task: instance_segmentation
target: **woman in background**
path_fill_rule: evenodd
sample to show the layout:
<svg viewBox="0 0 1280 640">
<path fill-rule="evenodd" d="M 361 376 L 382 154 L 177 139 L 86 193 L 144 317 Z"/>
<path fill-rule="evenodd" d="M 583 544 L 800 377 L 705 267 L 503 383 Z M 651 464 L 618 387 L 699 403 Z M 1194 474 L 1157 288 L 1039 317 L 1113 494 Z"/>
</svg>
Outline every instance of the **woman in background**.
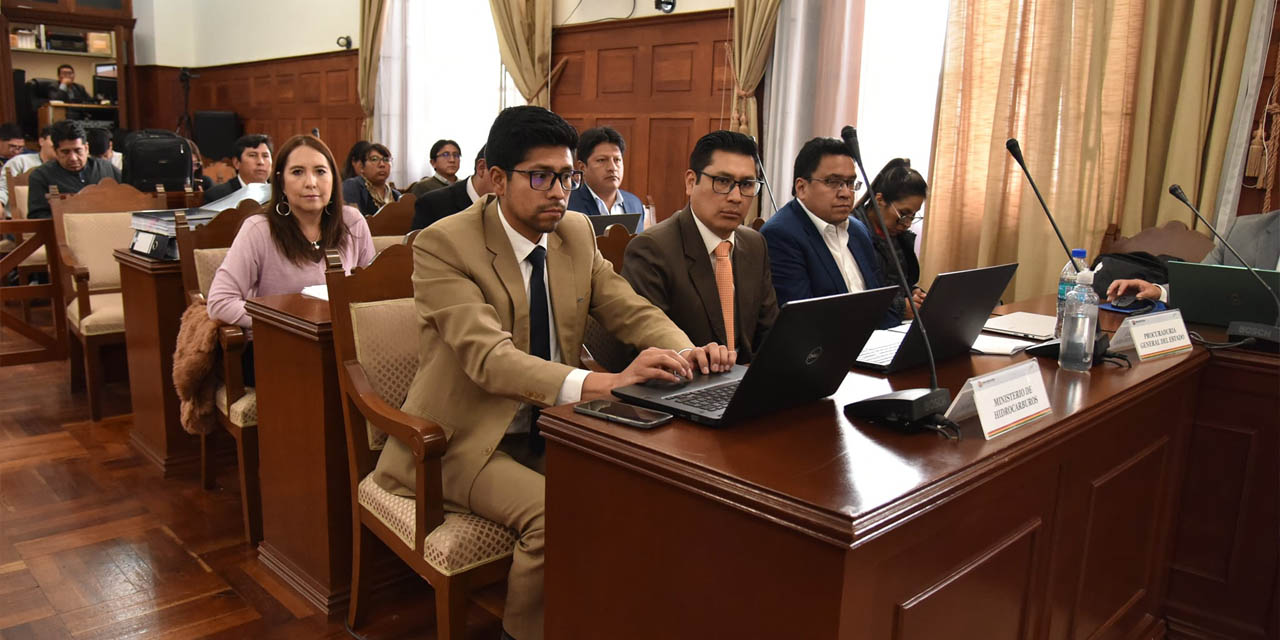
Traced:
<svg viewBox="0 0 1280 640">
<path fill-rule="evenodd" d="M 359 165 L 366 154 L 371 143 L 365 140 L 360 140 L 353 145 L 347 154 L 341 175 L 341 180 L 346 180 L 359 175 Z"/>
<path fill-rule="evenodd" d="M 388 148 L 382 144 L 374 143 L 365 147 L 364 154 L 353 163 L 358 173 L 353 177 L 344 179 L 342 185 L 344 201 L 357 209 L 365 216 L 374 215 L 382 206 L 399 200 L 401 193 L 393 188 L 388 182 L 391 168 L 392 158 Z"/>
<path fill-rule="evenodd" d="M 919 172 L 911 168 L 909 159 L 897 158 L 888 162 L 875 178 L 867 192 L 854 207 L 853 214 L 870 230 L 880 264 L 888 284 L 900 287 L 902 283 L 888 251 L 895 251 L 900 261 L 910 290 L 917 305 L 923 302 L 926 292 L 917 285 L 920 274 L 919 262 L 915 250 L 916 234 L 909 229 L 918 217 L 927 195 L 927 184 Z M 886 238 L 880 224 L 871 218 L 874 212 L 869 202 L 874 196 L 885 226 L 890 236 Z M 901 316 L 906 306 L 905 296 L 899 292 L 893 303 L 894 310 Z"/>
<path fill-rule="evenodd" d="M 326 145 L 313 135 L 298 135 L 288 140 L 276 155 L 271 180 L 272 195 L 263 212 L 249 217 L 243 223 L 211 284 L 208 296 L 208 313 L 214 320 L 250 329 L 251 321 L 244 308 L 246 299 L 260 296 L 301 292 L 304 287 L 325 283 L 325 253 L 329 248 L 338 250 L 345 271 L 370 264 L 375 254 L 368 225 L 357 210 L 343 204 L 334 158 Z M 244 352 L 244 378 L 246 386 L 253 386 L 253 359 L 251 342 Z"/>
</svg>

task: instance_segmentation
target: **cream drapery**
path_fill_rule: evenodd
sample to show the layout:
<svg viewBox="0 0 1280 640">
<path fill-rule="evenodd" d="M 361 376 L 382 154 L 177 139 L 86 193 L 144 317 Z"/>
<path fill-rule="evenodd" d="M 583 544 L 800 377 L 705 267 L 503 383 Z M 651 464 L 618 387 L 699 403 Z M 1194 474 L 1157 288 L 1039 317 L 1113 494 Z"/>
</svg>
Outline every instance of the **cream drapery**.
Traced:
<svg viewBox="0 0 1280 640">
<path fill-rule="evenodd" d="M 529 104 L 545 107 L 550 106 L 550 93 L 547 89 L 551 58 L 552 0 L 489 0 L 497 35 L 501 57 L 517 88 Z"/>
<path fill-rule="evenodd" d="M 748 135 L 759 136 L 759 117 L 755 92 L 763 77 L 774 41 L 774 32 L 781 0 L 735 0 L 733 19 L 733 65 L 736 91 L 734 96 L 731 117 L 735 129 Z"/>
<path fill-rule="evenodd" d="M 1026 161 L 1071 247 L 1084 247 L 1092 258 L 1123 194 L 1145 4 L 1144 0 L 1116 0 L 1106 3 L 1059 0 L 954 0 L 951 4 L 939 92 L 923 240 L 923 281 L 928 282 L 939 272 L 1012 262 L 1020 264 L 1009 299 L 1022 299 L 1049 293 L 1065 259 L 1034 195 L 1004 146 L 1008 137 L 1020 139 Z"/>
<path fill-rule="evenodd" d="M 378 71 L 382 48 L 382 37 L 387 7 L 387 0 L 360 0 L 361 38 L 358 50 L 358 94 L 364 117 L 361 137 L 367 139 L 372 133 L 377 85 Z"/>
<path fill-rule="evenodd" d="M 1170 184 L 1179 183 L 1191 200 L 1212 222 L 1248 40 L 1254 0 L 1149 0 L 1138 81 L 1138 100 L 1123 211 L 1118 225 L 1126 236 L 1173 219 L 1197 226 L 1190 211 L 1166 193 Z"/>
</svg>

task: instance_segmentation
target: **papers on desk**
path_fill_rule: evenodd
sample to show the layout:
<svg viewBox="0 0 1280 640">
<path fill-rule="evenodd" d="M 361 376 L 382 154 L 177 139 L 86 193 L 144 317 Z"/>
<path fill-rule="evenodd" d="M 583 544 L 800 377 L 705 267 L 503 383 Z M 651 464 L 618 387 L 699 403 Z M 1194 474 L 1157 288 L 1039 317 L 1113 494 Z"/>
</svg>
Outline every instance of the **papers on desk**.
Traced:
<svg viewBox="0 0 1280 640">
<path fill-rule="evenodd" d="M 971 347 L 971 352 L 987 355 L 1003 355 L 1010 356 L 1037 343 L 1034 341 L 996 336 L 985 334 L 979 334 Z"/>
<path fill-rule="evenodd" d="M 304 288 L 301 292 L 304 295 L 328 301 L 329 300 L 327 288 L 327 285 L 311 285 Z"/>
</svg>

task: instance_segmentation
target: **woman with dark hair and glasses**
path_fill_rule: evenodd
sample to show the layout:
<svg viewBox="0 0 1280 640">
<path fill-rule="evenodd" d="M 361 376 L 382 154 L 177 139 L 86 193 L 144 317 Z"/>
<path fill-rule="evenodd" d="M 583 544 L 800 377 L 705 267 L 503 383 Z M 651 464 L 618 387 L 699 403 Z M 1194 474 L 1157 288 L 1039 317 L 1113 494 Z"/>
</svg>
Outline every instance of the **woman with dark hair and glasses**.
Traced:
<svg viewBox="0 0 1280 640">
<path fill-rule="evenodd" d="M 341 179 L 344 180 L 359 176 L 358 166 L 371 144 L 368 140 L 360 140 L 353 145 L 347 154 L 341 174 Z"/>
<path fill-rule="evenodd" d="M 358 208 L 364 216 L 374 215 L 382 206 L 399 200 L 401 193 L 392 188 L 388 181 L 391 169 L 392 157 L 387 147 L 376 142 L 365 147 L 364 152 L 353 165 L 358 174 L 342 181 L 342 194 L 345 202 Z"/>
<path fill-rule="evenodd" d="M 854 207 L 853 215 L 867 227 L 871 235 L 887 285 L 900 286 L 900 280 L 888 251 L 893 250 L 897 254 L 917 305 L 923 302 L 926 292 L 917 285 L 920 275 L 919 261 L 915 251 L 916 234 L 910 230 L 913 223 L 921 217 L 919 213 L 928 194 L 927 184 L 919 172 L 911 168 L 909 158 L 895 158 L 887 163 L 874 179 L 870 188 Z M 875 197 L 886 229 L 890 236 L 886 238 L 880 224 L 870 217 L 873 213 L 870 203 L 870 197 Z M 906 306 L 905 297 L 899 296 L 893 303 L 894 311 L 901 316 Z"/>
<path fill-rule="evenodd" d="M 208 313 L 214 320 L 251 329 L 250 317 L 245 313 L 245 301 L 252 297 L 299 292 L 307 286 L 325 283 L 325 250 L 338 249 L 345 270 L 368 265 L 375 255 L 370 232 L 364 217 L 354 208 L 344 205 L 338 184 L 336 164 L 327 146 L 315 136 L 299 135 L 288 140 L 276 155 L 271 180 L 272 196 L 261 213 L 248 217 L 241 226 L 225 258 L 215 274 L 208 293 Z M 244 378 L 246 386 L 253 386 L 253 360 L 251 343 L 244 356 Z"/>
</svg>

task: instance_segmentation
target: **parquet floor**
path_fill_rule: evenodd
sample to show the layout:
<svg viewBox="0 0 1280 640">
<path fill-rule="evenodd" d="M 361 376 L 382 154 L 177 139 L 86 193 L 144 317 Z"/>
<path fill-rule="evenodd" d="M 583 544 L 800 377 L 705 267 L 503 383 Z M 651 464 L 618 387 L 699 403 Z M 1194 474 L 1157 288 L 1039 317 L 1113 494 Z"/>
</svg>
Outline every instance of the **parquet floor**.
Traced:
<svg viewBox="0 0 1280 640">
<path fill-rule="evenodd" d="M 256 553 L 243 539 L 234 467 L 226 468 L 215 491 L 202 491 L 195 475 L 167 479 L 128 446 L 130 415 L 89 423 L 85 396 L 68 392 L 67 361 L 0 368 L 0 639 L 141 638 L 297 639 L 349 637 L 341 617 L 325 617 L 257 561 Z M 424 581 L 402 582 L 376 598 L 363 634 L 370 638 L 435 638 L 432 593 Z M 500 623 L 476 606 L 472 608 L 468 638 L 496 639 L 500 634 Z M 127 404 L 127 388 L 121 383 L 111 390 L 108 406 Z M 15 335 L 0 328 L 0 348 L 14 345 Z"/>
</svg>

